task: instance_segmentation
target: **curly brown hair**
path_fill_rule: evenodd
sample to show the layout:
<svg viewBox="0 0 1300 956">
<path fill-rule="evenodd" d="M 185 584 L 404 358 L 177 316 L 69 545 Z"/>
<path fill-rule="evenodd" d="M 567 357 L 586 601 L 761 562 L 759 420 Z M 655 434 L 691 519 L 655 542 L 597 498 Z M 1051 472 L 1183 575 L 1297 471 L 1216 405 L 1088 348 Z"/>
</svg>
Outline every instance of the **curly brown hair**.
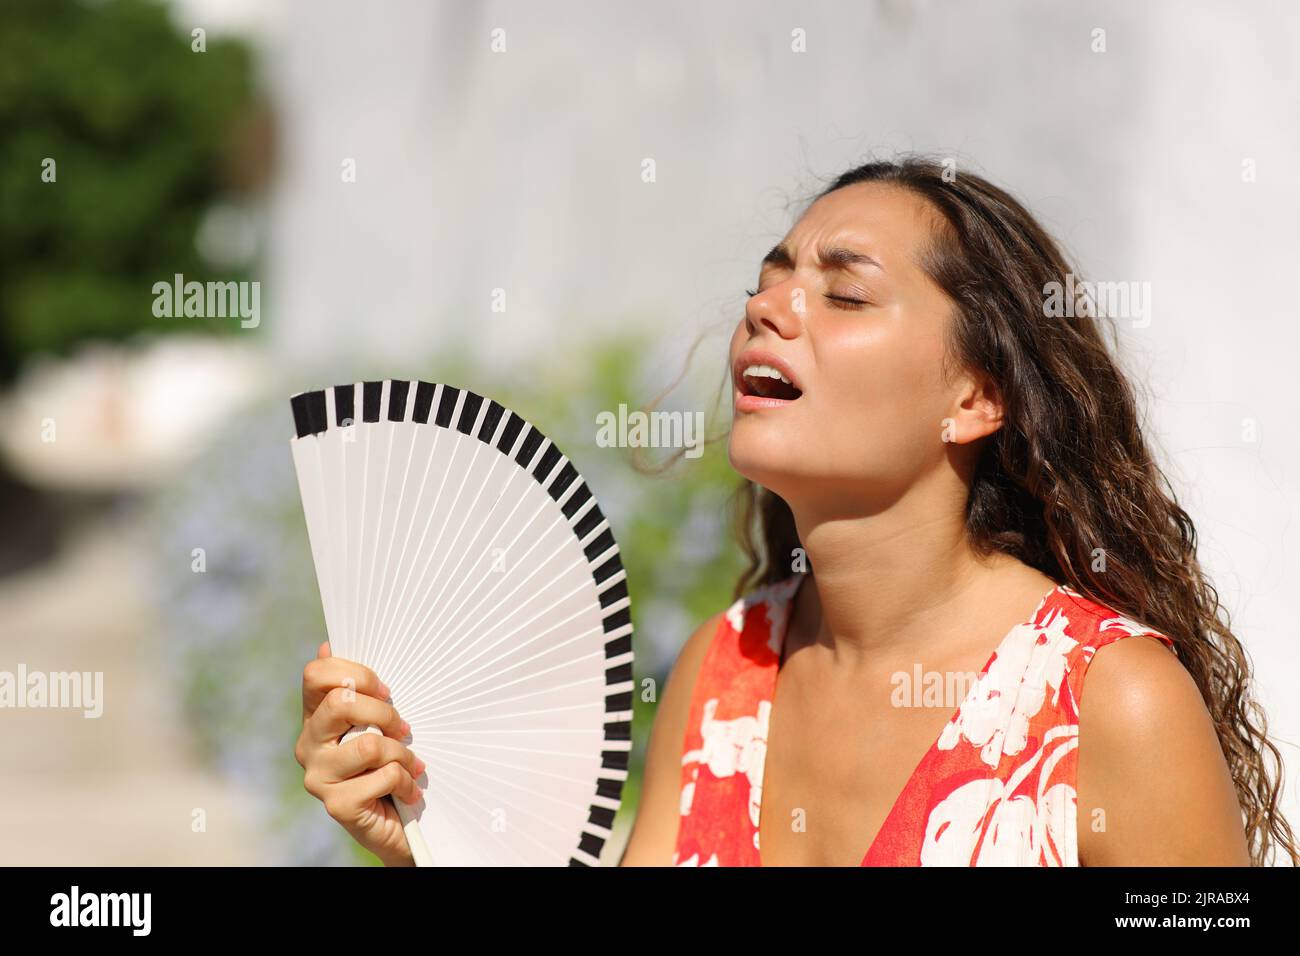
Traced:
<svg viewBox="0 0 1300 956">
<path fill-rule="evenodd" d="M 1278 809 L 1284 772 L 1281 754 L 1268 738 L 1266 714 L 1252 694 L 1251 664 L 1212 585 L 1198 564 L 1196 530 L 1144 441 L 1133 386 L 1111 354 L 1119 346 L 1114 324 L 1092 300 L 1060 248 L 1019 201 L 977 174 L 956 174 L 950 161 L 909 153 L 892 161 L 871 161 L 842 173 L 807 202 L 858 182 L 888 183 L 923 197 L 938 215 L 922 267 L 955 304 L 945 366 L 981 369 L 992 378 L 1004 400 L 1004 425 L 988 438 L 975 470 L 966 505 L 966 527 L 973 547 L 980 553 L 1005 552 L 1078 592 L 1172 637 L 1180 660 L 1195 681 L 1214 724 L 1238 796 L 1253 865 L 1267 865 L 1278 847 L 1297 865 L 1300 859 L 1290 826 Z M 748 565 L 735 584 L 733 599 L 789 576 L 791 555 L 801 547 L 791 509 L 782 498 L 749 480 L 742 480 L 732 499 L 733 528 Z M 1074 288 L 1076 299 L 1063 316 L 1048 315 L 1044 297 L 1049 288 Z M 656 467 L 640 470 L 665 471 L 681 454 Z M 646 406 L 653 409 L 676 383 Z"/>
</svg>

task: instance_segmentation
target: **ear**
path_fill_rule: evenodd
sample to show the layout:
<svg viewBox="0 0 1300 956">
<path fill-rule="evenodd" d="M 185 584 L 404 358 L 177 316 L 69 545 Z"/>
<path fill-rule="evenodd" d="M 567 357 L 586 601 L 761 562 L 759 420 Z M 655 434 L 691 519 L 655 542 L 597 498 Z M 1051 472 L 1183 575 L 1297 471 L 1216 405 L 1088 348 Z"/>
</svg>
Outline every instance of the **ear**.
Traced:
<svg viewBox="0 0 1300 956">
<path fill-rule="evenodd" d="M 944 440 L 957 444 L 967 444 L 991 434 L 999 429 L 1003 422 L 1004 405 L 1000 391 L 992 380 L 984 374 L 966 376 L 961 379 L 953 412 L 945 422 Z"/>
</svg>

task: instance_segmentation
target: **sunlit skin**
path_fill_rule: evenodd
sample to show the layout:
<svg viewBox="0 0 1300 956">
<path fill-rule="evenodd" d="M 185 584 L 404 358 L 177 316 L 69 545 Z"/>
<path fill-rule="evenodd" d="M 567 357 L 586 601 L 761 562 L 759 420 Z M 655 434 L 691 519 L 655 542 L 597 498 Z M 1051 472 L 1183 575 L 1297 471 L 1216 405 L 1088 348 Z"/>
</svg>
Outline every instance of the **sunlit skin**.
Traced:
<svg viewBox="0 0 1300 956">
<path fill-rule="evenodd" d="M 730 342 L 731 363 L 760 351 L 778 359 L 802 394 L 781 404 L 749 397 L 741 379 L 733 381 L 734 418 L 728 454 L 735 471 L 775 492 L 789 504 L 814 574 L 800 590 L 793 613 L 769 728 L 760 829 L 762 865 L 859 865 L 906 782 L 956 707 L 892 707 L 890 676 L 900 671 L 976 672 L 1012 626 L 1026 619 L 1055 582 L 1009 556 L 979 560 L 967 543 L 963 518 L 971 471 L 984 439 L 1003 425 L 1000 397 L 986 377 L 966 369 L 943 373 L 944 342 L 953 306 L 920 265 L 935 220 L 923 199 L 891 185 L 863 182 L 819 198 L 762 264 L 757 286 Z M 1134 638 L 1101 649 L 1089 669 L 1081 715 L 1078 784 L 1079 859 L 1083 865 L 1246 865 L 1249 861 L 1235 793 L 1206 709 L 1191 678 L 1174 656 L 1150 638 Z M 661 698 L 649 748 L 639 814 L 622 865 L 665 865 L 670 863 L 679 820 L 680 754 L 694 680 L 719 620 L 715 614 L 688 639 Z"/>
</svg>

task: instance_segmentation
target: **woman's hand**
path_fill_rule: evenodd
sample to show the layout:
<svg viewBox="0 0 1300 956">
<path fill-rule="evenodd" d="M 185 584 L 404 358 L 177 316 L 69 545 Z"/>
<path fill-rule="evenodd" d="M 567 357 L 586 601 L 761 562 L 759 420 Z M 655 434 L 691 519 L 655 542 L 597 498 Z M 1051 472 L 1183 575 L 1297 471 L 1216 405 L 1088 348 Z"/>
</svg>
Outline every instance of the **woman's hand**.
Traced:
<svg viewBox="0 0 1300 956">
<path fill-rule="evenodd" d="M 415 780 L 426 767 L 400 740 L 411 732 L 388 699 L 392 694 L 372 670 L 360 664 L 331 656 L 328 641 L 319 646 L 317 658 L 306 665 L 303 674 L 303 728 L 295 748 L 295 756 L 304 769 L 305 790 L 321 800 L 330 816 L 340 823 L 355 840 L 390 866 L 414 866 L 401 821 L 387 794 L 413 805 L 421 799 L 421 791 Z M 360 733 L 343 745 L 338 740 L 353 726 L 377 726 L 383 734 Z"/>
</svg>

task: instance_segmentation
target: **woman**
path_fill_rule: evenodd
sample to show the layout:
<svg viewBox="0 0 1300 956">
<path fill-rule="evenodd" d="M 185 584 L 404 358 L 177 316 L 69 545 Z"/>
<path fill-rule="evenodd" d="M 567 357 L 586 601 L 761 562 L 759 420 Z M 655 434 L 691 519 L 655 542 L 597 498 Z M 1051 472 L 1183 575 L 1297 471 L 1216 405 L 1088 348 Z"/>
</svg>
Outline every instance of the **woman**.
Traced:
<svg viewBox="0 0 1300 956">
<path fill-rule="evenodd" d="M 1248 664 L 1196 562 L 1194 530 L 1143 443 L 1131 389 L 1111 358 L 1087 302 L 1052 309 L 1049 289 L 1077 288 L 1056 245 L 1012 196 L 974 175 L 949 176 L 938 162 L 910 157 L 851 169 L 823 190 L 763 265 L 730 347 L 734 410 L 728 456 L 741 476 L 740 540 L 750 560 L 729 609 L 706 621 L 686 642 L 663 694 L 652 730 L 638 815 L 622 865 L 1243 865 L 1263 862 L 1276 845 L 1298 860 L 1290 829 L 1277 810 L 1281 760 L 1248 693 Z M 419 772 L 377 678 L 360 667 L 323 656 L 304 673 L 304 729 L 298 750 L 309 788 L 356 838 L 389 863 L 410 863 L 396 816 L 381 795 L 416 800 Z M 369 723 L 386 731 L 341 747 L 333 744 L 349 725 Z M 346 676 L 357 680 L 354 702 L 329 693 Z"/>
</svg>

